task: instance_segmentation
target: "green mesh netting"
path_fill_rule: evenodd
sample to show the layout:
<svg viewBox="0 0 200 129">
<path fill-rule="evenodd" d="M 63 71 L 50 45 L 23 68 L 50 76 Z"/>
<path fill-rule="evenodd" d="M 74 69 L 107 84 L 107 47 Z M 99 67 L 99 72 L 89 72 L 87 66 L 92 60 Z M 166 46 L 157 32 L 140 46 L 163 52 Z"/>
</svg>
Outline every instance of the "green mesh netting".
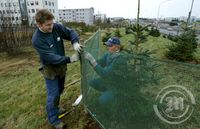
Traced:
<svg viewBox="0 0 200 129">
<path fill-rule="evenodd" d="M 200 127 L 199 121 L 200 119 L 199 107 L 200 75 L 200 65 L 195 65 L 169 61 L 154 60 L 140 55 L 129 54 L 125 52 L 121 52 L 117 56 L 118 60 L 115 65 L 112 66 L 112 72 L 102 74 L 106 76 L 98 75 L 88 62 L 82 56 L 82 85 L 83 101 L 86 108 L 91 114 L 96 121 L 100 124 L 101 128 L 108 129 L 181 129 L 188 129 L 186 128 L 196 129 Z M 85 42 L 85 50 L 91 53 L 98 61 L 106 52 L 102 42 L 100 42 L 100 32 L 98 32 Z"/>
</svg>

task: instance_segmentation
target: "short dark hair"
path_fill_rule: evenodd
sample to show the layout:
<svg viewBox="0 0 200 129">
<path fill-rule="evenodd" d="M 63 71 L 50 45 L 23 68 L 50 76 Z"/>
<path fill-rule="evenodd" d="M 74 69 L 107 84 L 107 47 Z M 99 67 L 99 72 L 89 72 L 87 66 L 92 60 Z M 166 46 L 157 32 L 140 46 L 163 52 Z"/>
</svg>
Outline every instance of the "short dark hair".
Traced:
<svg viewBox="0 0 200 129">
<path fill-rule="evenodd" d="M 53 20 L 54 19 L 54 15 L 47 9 L 42 9 L 40 10 L 36 13 L 35 18 L 36 22 L 42 24 L 47 20 Z"/>
</svg>

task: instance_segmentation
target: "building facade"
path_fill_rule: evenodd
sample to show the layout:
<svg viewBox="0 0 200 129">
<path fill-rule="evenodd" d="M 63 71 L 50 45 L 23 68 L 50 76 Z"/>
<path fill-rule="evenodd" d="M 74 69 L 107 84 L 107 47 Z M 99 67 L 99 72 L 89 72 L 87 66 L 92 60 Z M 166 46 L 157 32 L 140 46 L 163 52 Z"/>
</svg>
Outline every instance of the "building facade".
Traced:
<svg viewBox="0 0 200 129">
<path fill-rule="evenodd" d="M 34 17 L 36 13 L 39 9 L 44 9 L 44 8 L 48 9 L 53 13 L 55 17 L 55 21 L 58 21 L 58 4 L 57 0 L 0 0 L 0 25 L 3 26 L 17 26 L 22 24 L 24 20 L 25 21 L 28 22 L 29 25 L 33 25 L 35 24 L 35 20 Z"/>
<path fill-rule="evenodd" d="M 106 21 L 106 14 L 102 14 L 98 13 L 99 14 L 95 14 L 95 21 L 101 20 L 100 21 L 102 22 L 100 23 L 105 23 Z"/>
<path fill-rule="evenodd" d="M 74 9 L 59 9 L 59 21 L 62 22 L 62 21 L 69 22 L 83 22 L 87 24 L 88 25 L 92 25 L 94 22 L 94 8 L 92 7 L 90 8 Z"/>
</svg>

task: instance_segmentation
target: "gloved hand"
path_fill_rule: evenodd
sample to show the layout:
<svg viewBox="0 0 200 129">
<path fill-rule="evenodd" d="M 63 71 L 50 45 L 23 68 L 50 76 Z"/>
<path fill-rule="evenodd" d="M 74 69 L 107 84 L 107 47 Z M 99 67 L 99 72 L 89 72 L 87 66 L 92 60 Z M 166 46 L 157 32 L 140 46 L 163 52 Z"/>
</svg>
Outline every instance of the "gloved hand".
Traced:
<svg viewBox="0 0 200 129">
<path fill-rule="evenodd" d="M 95 67 L 97 64 L 96 60 L 94 58 L 90 53 L 85 51 L 84 54 L 84 58 L 88 60 L 93 67 Z"/>
<path fill-rule="evenodd" d="M 73 43 L 73 46 L 74 50 L 75 50 L 80 53 L 81 51 L 82 53 L 82 45 L 77 42 Z"/>
<path fill-rule="evenodd" d="M 71 63 L 74 62 L 78 61 L 80 58 L 78 54 L 74 54 L 70 57 L 70 61 Z"/>
</svg>

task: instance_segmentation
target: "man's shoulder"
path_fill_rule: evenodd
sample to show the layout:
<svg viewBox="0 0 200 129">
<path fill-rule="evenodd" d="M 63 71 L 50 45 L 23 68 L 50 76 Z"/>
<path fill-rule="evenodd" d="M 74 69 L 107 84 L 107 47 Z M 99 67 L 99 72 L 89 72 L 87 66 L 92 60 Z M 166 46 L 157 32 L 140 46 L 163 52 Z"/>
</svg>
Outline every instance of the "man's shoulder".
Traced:
<svg viewBox="0 0 200 129">
<path fill-rule="evenodd" d="M 39 29 L 36 29 L 32 37 L 32 44 L 35 45 L 39 44 L 41 41 L 42 43 L 43 37 L 39 31 Z"/>
<path fill-rule="evenodd" d="M 39 35 L 38 31 L 38 27 L 33 34 L 32 39 L 32 43 L 34 44 L 37 40 Z"/>
<path fill-rule="evenodd" d="M 63 25 L 58 23 L 54 23 L 54 28 L 57 30 L 64 28 L 64 26 Z"/>
</svg>

